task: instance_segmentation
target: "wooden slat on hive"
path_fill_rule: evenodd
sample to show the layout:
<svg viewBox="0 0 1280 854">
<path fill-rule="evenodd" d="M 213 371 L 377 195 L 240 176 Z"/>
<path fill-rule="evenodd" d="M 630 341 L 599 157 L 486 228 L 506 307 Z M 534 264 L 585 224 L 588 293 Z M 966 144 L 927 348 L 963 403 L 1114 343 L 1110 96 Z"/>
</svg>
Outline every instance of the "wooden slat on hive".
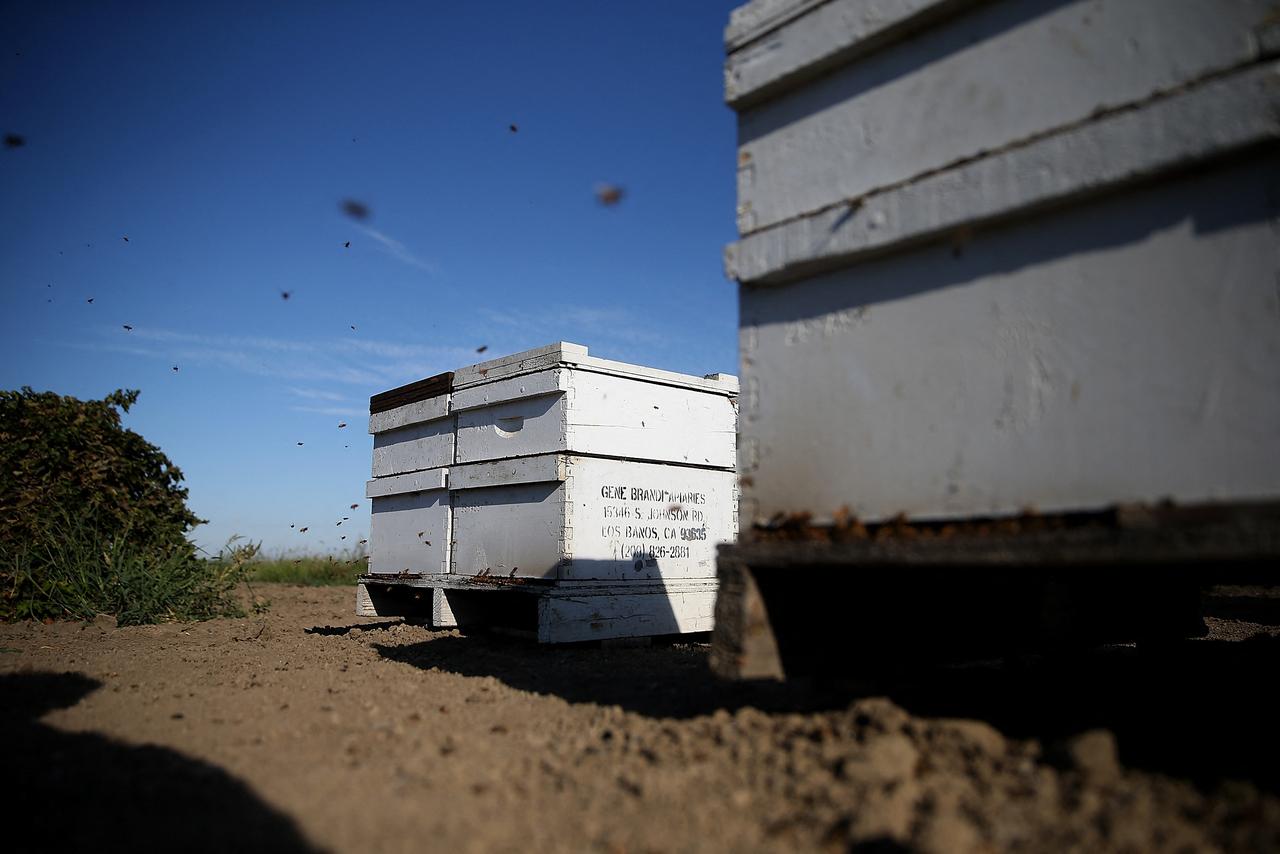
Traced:
<svg viewBox="0 0 1280 854">
<path fill-rule="evenodd" d="M 373 395 L 370 399 L 370 415 L 386 411 L 415 402 L 444 394 L 450 390 L 454 374 L 450 372 L 446 372 Z"/>
</svg>

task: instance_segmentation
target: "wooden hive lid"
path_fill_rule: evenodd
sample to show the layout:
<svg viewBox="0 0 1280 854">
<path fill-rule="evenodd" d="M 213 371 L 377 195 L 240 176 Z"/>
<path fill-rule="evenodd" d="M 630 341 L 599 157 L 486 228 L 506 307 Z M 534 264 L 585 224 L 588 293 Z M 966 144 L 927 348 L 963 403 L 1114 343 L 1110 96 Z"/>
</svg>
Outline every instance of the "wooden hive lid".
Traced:
<svg viewBox="0 0 1280 854">
<path fill-rule="evenodd" d="M 409 404 L 446 394 L 452 389 L 454 372 L 445 372 L 373 395 L 370 399 L 370 415 L 391 410 Z"/>
</svg>

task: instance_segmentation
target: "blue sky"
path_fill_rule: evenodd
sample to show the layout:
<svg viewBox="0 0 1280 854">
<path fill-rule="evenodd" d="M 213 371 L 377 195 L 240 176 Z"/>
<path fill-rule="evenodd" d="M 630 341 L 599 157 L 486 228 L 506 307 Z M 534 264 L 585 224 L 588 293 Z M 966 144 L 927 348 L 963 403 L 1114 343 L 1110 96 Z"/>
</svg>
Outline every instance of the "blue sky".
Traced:
<svg viewBox="0 0 1280 854">
<path fill-rule="evenodd" d="M 722 100 L 723 28 L 736 1 L 686 2 L 275 4 L 7 3 L 0 44 L 0 132 L 22 134 L 27 144 L 0 152 L 0 388 L 32 387 L 90 399 L 122 387 L 143 392 L 125 423 L 162 448 L 185 474 L 193 511 L 210 521 L 195 532 L 196 542 L 213 551 L 234 533 L 261 542 L 268 551 L 337 551 L 368 535 L 369 395 L 444 370 L 562 339 L 585 344 L 597 355 L 698 374 L 736 370 L 736 297 L 721 268 L 721 248 L 734 238 L 734 118 Z M 593 193 L 601 181 L 626 189 L 620 205 L 603 207 Z M 366 203 L 373 214 L 361 224 L 339 209 L 346 197 Z"/>
</svg>

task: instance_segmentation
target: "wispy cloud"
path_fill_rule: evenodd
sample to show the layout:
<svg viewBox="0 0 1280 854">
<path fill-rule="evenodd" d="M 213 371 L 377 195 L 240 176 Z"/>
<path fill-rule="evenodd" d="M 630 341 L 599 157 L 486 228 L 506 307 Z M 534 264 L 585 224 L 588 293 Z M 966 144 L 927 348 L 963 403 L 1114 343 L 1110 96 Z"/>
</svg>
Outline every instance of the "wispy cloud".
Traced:
<svg viewBox="0 0 1280 854">
<path fill-rule="evenodd" d="M 364 413 L 360 410 L 355 408 L 345 407 L 323 407 L 301 406 L 294 406 L 288 407 L 293 411 L 351 418 L 360 418 Z"/>
<path fill-rule="evenodd" d="M 103 352 L 116 352 L 191 367 L 201 366 L 251 375 L 292 381 L 287 390 L 299 399 L 339 404 L 353 397 L 334 386 L 360 386 L 361 394 L 383 389 L 469 363 L 474 351 L 464 348 L 344 339 L 318 340 L 222 334 L 200 334 L 171 329 L 136 327 L 124 341 L 118 329 L 102 327 L 97 337 L 67 343 L 71 346 Z"/>
<path fill-rule="evenodd" d="M 642 317 L 632 310 L 619 306 L 550 306 L 540 311 L 517 313 L 481 308 L 480 315 L 506 338 L 513 339 L 517 349 L 541 345 L 555 340 L 569 340 L 606 351 L 609 357 L 644 361 L 654 349 L 668 346 L 669 337 L 657 329 L 659 324 L 655 318 Z"/>
<path fill-rule="evenodd" d="M 405 264 L 433 274 L 437 272 L 437 266 L 418 257 L 401 242 L 369 226 L 358 225 L 357 227 L 365 234 L 376 242 L 383 251 Z"/>
<path fill-rule="evenodd" d="M 431 375 L 562 339 L 589 345 L 594 355 L 649 364 L 656 349 L 668 347 L 669 335 L 655 330 L 656 322 L 628 307 L 613 305 L 555 305 L 533 311 L 517 312 L 482 308 L 467 325 L 468 346 L 431 345 L 352 336 L 318 339 L 226 333 L 197 333 L 178 329 L 137 326 L 127 336 L 114 327 L 101 326 L 94 336 L 67 342 L 68 346 L 145 358 L 193 370 L 201 368 L 277 380 L 296 411 L 350 418 L 360 415 L 364 396 Z M 475 352 L 480 344 L 489 347 L 484 357 Z"/>
<path fill-rule="evenodd" d="M 329 391 L 306 388 L 291 387 L 287 390 L 292 394 L 303 399 L 339 402 L 348 400 L 348 396 Z"/>
<path fill-rule="evenodd" d="M 339 346 L 346 350 L 370 355 L 385 359 L 416 359 L 439 351 L 440 348 L 429 348 L 424 346 L 365 339 L 343 339 Z"/>
<path fill-rule="evenodd" d="M 160 342 L 187 344 L 206 344 L 224 347 L 235 347 L 242 350 L 264 350 L 276 352 L 308 352 L 315 348 L 311 343 L 296 340 L 271 337 L 253 336 L 204 335 L 160 328 L 136 327 L 131 334 L 131 338 Z"/>
</svg>

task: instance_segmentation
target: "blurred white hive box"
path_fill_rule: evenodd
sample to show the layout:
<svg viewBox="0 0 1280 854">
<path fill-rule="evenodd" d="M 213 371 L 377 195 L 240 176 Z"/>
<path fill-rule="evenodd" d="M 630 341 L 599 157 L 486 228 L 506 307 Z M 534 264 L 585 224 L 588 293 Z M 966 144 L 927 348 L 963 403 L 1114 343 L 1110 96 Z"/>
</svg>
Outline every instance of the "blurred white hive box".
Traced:
<svg viewBox="0 0 1280 854">
<path fill-rule="evenodd" d="M 758 0 L 735 12 L 727 33 L 726 97 L 739 114 L 739 241 L 726 250 L 726 269 L 740 284 L 742 525 L 784 513 L 810 513 L 818 521 L 844 507 L 870 522 L 898 515 L 939 518 L 1099 508 L 1120 502 L 1257 500 L 1280 497 L 1280 298 L 1276 224 L 1280 216 L 1280 26 L 1269 2 L 1122 0 L 946 2 L 939 0 Z"/>
<path fill-rule="evenodd" d="M 736 476 L 737 380 L 729 375 L 689 376 L 590 357 L 585 347 L 561 342 L 393 389 L 371 398 L 370 431 L 374 436 L 373 478 L 366 487 L 372 502 L 369 573 L 359 583 L 358 610 L 371 614 L 406 613 L 428 601 L 434 625 L 488 624 L 531 633 L 549 642 L 711 630 L 715 593 L 715 546 L 735 539 L 738 514 Z M 401 588 L 414 590 L 411 598 L 396 597 Z"/>
<path fill-rule="evenodd" d="M 975 0 L 827 0 L 757 0 L 735 12 L 727 31 L 726 98 L 739 113 L 739 229 L 745 234 L 967 160 L 1134 104 L 1265 56 L 1277 27 L 1272 0 L 997 0 L 988 3 Z"/>
<path fill-rule="evenodd" d="M 370 431 L 374 435 L 373 476 L 377 478 L 434 467 L 559 452 L 733 469 L 735 461 L 737 379 L 729 375 L 690 376 L 591 357 L 584 346 L 562 342 L 550 346 L 486 362 L 376 396 L 371 402 Z"/>
</svg>

